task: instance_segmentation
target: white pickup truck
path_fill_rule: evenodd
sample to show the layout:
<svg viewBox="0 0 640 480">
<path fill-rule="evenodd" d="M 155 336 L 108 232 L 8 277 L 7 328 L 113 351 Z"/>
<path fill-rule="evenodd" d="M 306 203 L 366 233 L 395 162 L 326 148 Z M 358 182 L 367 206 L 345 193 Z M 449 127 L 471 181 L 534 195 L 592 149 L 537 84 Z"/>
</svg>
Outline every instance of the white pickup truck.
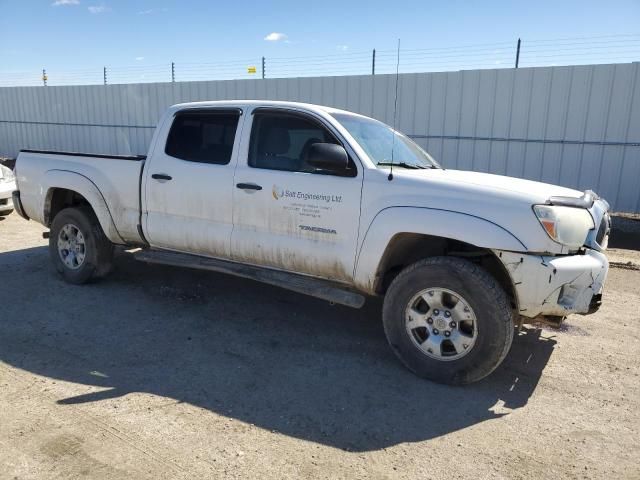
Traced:
<svg viewBox="0 0 640 480">
<path fill-rule="evenodd" d="M 78 284 L 106 275 L 111 269 L 114 246 L 140 247 L 135 256 L 143 261 L 220 271 L 251 278 L 349 306 L 361 307 L 367 296 L 385 296 L 382 315 L 386 335 L 393 350 L 409 369 L 427 379 L 452 384 L 472 383 L 491 373 L 509 352 L 516 325 L 534 320 L 558 321 L 572 313 L 588 314 L 598 309 L 609 264 L 604 252 L 610 230 L 609 205 L 594 194 L 515 178 L 441 168 L 418 144 L 379 121 L 333 108 L 289 102 L 233 101 L 180 104 L 169 108 L 159 122 L 147 156 L 118 156 L 22 150 L 16 164 L 17 188 L 12 198 L 19 214 L 49 227 L 50 256 L 65 281 Z"/>
</svg>

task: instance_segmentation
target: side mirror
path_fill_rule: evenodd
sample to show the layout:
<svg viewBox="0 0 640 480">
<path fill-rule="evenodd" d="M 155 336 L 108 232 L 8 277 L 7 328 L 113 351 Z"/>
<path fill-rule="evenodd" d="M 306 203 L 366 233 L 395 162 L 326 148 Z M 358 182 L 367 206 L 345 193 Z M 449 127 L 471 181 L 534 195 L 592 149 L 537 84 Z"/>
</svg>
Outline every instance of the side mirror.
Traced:
<svg viewBox="0 0 640 480">
<path fill-rule="evenodd" d="M 348 169 L 348 157 L 347 153 L 343 147 L 339 145 L 327 143 L 315 143 L 310 147 L 307 159 L 308 164 L 319 169 L 337 172 L 341 172 Z"/>
</svg>

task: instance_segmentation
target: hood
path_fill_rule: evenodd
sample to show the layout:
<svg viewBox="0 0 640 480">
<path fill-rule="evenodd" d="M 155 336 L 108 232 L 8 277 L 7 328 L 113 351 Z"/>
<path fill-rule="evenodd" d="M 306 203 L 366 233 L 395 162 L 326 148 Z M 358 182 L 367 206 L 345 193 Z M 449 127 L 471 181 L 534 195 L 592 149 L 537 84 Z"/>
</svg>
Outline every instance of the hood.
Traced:
<svg viewBox="0 0 640 480">
<path fill-rule="evenodd" d="M 457 170 L 434 169 L 414 170 L 400 168 L 394 169 L 395 185 L 399 188 L 398 193 L 406 195 L 416 195 L 420 197 L 416 201 L 428 201 L 429 205 L 444 208 L 451 203 L 464 202 L 465 209 L 473 209 L 472 205 L 479 203 L 488 203 L 507 208 L 512 205 L 525 206 L 529 209 L 533 205 L 546 203 L 550 197 L 564 197 L 579 198 L 585 193 L 573 189 L 530 180 L 486 173 Z"/>
<path fill-rule="evenodd" d="M 458 182 L 481 187 L 488 187 L 495 190 L 499 190 L 520 195 L 530 196 L 532 203 L 542 203 L 552 196 L 581 197 L 584 192 L 556 185 L 518 178 L 479 172 L 452 170 L 439 170 L 443 176 L 451 181 Z"/>
</svg>

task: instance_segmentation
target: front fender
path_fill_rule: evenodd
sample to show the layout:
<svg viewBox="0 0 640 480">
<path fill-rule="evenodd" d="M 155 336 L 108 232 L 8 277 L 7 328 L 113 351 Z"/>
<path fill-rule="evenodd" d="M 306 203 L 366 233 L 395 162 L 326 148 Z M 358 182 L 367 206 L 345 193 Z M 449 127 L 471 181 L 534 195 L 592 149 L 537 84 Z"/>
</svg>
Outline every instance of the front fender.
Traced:
<svg viewBox="0 0 640 480">
<path fill-rule="evenodd" d="M 386 249 L 393 237 L 400 233 L 423 234 L 457 240 L 482 248 L 512 251 L 527 251 L 525 244 L 513 234 L 499 225 L 479 217 L 459 212 L 437 209 L 414 207 L 390 207 L 381 211 L 374 217 L 365 234 L 358 253 L 354 275 L 356 287 L 366 292 L 374 293 L 377 271 Z"/>
<path fill-rule="evenodd" d="M 44 198 L 43 213 L 43 217 L 44 223 L 49 224 L 52 219 L 48 217 L 51 207 L 51 199 L 54 191 L 58 188 L 62 188 L 76 192 L 81 195 L 88 201 L 94 212 L 106 236 L 112 243 L 119 244 L 125 243 L 117 230 L 110 211 L 106 202 L 102 194 L 98 188 L 90 179 L 79 173 L 63 170 L 50 170 L 45 173 L 43 180 L 43 190 L 47 192 Z"/>
</svg>

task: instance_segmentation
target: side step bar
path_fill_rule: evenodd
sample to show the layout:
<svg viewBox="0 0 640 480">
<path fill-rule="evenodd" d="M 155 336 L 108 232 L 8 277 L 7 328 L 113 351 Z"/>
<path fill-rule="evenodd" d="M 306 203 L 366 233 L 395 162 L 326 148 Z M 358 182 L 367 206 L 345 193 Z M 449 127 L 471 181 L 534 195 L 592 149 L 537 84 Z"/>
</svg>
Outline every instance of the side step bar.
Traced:
<svg viewBox="0 0 640 480">
<path fill-rule="evenodd" d="M 242 264 L 234 262 L 181 253 L 153 250 L 142 250 L 134 254 L 134 259 L 150 263 L 214 271 L 254 280 L 318 298 L 334 303 L 360 309 L 364 304 L 365 296 L 333 282 L 312 277 Z"/>
</svg>

